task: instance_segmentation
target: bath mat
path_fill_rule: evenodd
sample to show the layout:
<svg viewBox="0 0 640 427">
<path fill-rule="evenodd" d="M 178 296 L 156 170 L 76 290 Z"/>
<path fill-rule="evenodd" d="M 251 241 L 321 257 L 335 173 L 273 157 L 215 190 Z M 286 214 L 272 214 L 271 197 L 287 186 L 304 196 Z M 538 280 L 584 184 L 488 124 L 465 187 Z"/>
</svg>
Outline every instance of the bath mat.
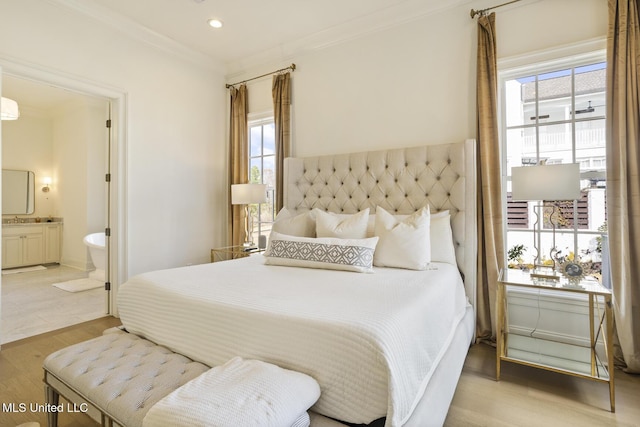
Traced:
<svg viewBox="0 0 640 427">
<path fill-rule="evenodd" d="M 79 292 L 97 288 L 104 287 L 104 282 L 103 282 L 89 278 L 80 278 L 82 279 L 77 279 L 59 283 L 54 283 L 52 286 L 56 287 L 63 290 L 70 292 Z"/>
<path fill-rule="evenodd" d="M 37 271 L 42 270 L 46 270 L 46 267 L 45 267 L 41 265 L 36 266 L 10 269 L 6 270 L 2 270 L 2 275 L 15 274 L 26 272 Z"/>
</svg>

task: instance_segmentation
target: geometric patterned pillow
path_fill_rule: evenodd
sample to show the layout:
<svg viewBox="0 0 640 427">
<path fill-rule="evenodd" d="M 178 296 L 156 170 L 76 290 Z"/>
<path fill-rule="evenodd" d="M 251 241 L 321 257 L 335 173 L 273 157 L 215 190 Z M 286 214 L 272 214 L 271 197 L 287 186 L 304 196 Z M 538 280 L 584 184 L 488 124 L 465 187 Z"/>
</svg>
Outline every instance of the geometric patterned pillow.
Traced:
<svg viewBox="0 0 640 427">
<path fill-rule="evenodd" d="M 299 237 L 282 234 L 272 231 L 265 257 L 265 264 L 272 265 L 290 266 L 364 272 L 372 272 L 373 259 L 378 237 L 363 239 L 317 238 Z"/>
</svg>

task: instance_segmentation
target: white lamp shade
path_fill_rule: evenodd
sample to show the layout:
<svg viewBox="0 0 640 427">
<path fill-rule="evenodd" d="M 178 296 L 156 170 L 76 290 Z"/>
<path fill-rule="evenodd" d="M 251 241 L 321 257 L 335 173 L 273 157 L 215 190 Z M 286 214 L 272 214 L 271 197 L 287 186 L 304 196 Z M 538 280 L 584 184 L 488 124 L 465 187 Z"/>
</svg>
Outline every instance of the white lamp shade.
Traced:
<svg viewBox="0 0 640 427">
<path fill-rule="evenodd" d="M 9 98 L 1 97 L 0 102 L 0 120 L 16 120 L 19 118 L 20 114 L 17 102 Z"/>
<path fill-rule="evenodd" d="M 266 184 L 235 184 L 231 186 L 231 200 L 233 205 L 242 205 L 266 202 Z"/>
<path fill-rule="evenodd" d="M 571 163 L 569 164 L 539 165 L 533 166 L 516 167 L 512 168 L 512 200 L 545 200 L 549 201 L 570 200 L 574 200 L 580 198 L 580 168 L 578 163 Z"/>
</svg>

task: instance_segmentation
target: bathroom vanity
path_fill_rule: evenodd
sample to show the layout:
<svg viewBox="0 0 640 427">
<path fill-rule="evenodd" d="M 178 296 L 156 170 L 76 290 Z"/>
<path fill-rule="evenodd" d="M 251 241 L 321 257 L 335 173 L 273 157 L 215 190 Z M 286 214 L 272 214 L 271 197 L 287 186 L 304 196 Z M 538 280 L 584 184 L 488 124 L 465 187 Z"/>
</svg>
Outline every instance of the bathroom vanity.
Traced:
<svg viewBox="0 0 640 427">
<path fill-rule="evenodd" d="M 61 221 L 47 222 L 2 223 L 2 269 L 50 263 L 59 263 L 61 255 L 61 247 L 62 225 Z"/>
</svg>

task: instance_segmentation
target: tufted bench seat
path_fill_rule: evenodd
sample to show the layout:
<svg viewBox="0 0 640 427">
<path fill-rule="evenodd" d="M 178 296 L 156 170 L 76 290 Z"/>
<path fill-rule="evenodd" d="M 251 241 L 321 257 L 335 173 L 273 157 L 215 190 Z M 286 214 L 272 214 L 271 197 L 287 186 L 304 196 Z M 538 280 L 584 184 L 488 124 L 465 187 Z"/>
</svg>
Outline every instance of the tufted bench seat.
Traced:
<svg viewBox="0 0 640 427">
<path fill-rule="evenodd" d="M 60 394 L 73 403 L 85 402 L 95 408 L 103 426 L 112 426 L 114 422 L 122 426 L 131 427 L 142 426 L 142 421 L 147 412 L 154 404 L 174 390 L 208 370 L 209 367 L 134 335 L 118 330 L 109 332 L 99 337 L 67 347 L 49 355 L 43 363 L 47 404 L 58 406 Z M 48 411 L 48 427 L 57 427 L 57 411 Z M 86 406 L 78 406 L 83 411 Z"/>
</svg>

